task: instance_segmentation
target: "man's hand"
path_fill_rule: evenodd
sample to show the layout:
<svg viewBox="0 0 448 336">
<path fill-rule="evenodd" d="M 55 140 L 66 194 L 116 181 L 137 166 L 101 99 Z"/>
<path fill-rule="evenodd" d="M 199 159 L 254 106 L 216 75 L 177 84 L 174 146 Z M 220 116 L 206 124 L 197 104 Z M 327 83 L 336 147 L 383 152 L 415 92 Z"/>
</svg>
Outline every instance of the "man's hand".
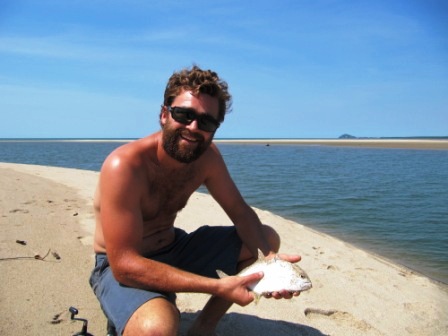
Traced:
<svg viewBox="0 0 448 336">
<path fill-rule="evenodd" d="M 271 257 L 275 257 L 275 256 L 279 259 L 290 262 L 291 263 L 296 263 L 300 261 L 301 260 L 301 256 L 297 255 L 279 254 L 275 254 Z M 266 258 L 270 259 L 271 255 L 270 255 Z"/>
<path fill-rule="evenodd" d="M 260 272 L 245 276 L 231 276 L 220 279 L 221 284 L 221 288 L 218 295 L 224 299 L 231 302 L 236 303 L 241 306 L 245 306 L 251 303 L 255 298 L 253 294 L 247 288 L 251 283 L 259 281 L 263 276 L 263 272 Z"/>
<path fill-rule="evenodd" d="M 284 290 L 285 291 L 274 292 L 265 294 L 264 297 L 269 298 L 282 299 L 291 299 L 292 297 L 299 296 L 301 292 L 292 292 Z M 301 256 L 297 255 L 277 254 L 272 256 L 270 255 L 266 258 L 276 257 L 282 260 L 284 260 L 293 263 L 299 262 L 301 260 Z"/>
<path fill-rule="evenodd" d="M 292 292 L 284 290 L 284 291 L 277 292 L 267 293 L 263 295 L 266 298 L 285 299 L 291 299 L 292 297 L 299 296 L 300 294 L 300 292 L 295 292 L 297 291 Z"/>
</svg>

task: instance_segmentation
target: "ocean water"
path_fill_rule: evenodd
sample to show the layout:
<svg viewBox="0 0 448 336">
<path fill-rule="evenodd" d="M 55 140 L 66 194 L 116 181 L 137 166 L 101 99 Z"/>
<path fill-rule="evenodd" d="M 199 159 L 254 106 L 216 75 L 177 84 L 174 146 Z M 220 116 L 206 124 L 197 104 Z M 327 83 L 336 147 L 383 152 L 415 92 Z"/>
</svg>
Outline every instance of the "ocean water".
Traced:
<svg viewBox="0 0 448 336">
<path fill-rule="evenodd" d="M 267 210 L 365 249 L 422 273 L 432 278 L 448 284 L 448 151 L 434 150 L 359 148 L 297 145 L 229 144 L 219 143 L 219 147 L 231 173 L 242 194 L 250 205 Z M 123 142 L 4 141 L 0 141 L 0 161 L 66 167 L 99 171 L 106 156 Z"/>
</svg>

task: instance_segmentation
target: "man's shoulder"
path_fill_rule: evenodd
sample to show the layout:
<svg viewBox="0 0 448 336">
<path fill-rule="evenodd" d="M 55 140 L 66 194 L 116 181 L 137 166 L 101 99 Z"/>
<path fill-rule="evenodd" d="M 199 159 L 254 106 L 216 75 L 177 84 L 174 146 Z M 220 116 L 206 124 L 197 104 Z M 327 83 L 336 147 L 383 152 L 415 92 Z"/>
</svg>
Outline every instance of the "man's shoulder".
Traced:
<svg viewBox="0 0 448 336">
<path fill-rule="evenodd" d="M 115 149 L 111 154 L 117 155 L 130 158 L 137 157 L 154 152 L 156 152 L 158 140 L 155 134 L 149 136 L 132 141 L 121 146 Z"/>
<path fill-rule="evenodd" d="M 202 157 L 200 158 L 201 164 L 206 170 L 214 170 L 218 167 L 221 166 L 225 166 L 225 163 L 221 154 L 217 146 L 213 143 L 212 143 Z"/>
<path fill-rule="evenodd" d="M 117 148 L 110 153 L 106 159 L 104 163 L 103 167 L 114 166 L 118 165 L 128 167 L 139 168 L 143 168 L 147 160 L 154 156 L 157 150 L 157 138 L 153 135 L 147 137 L 136 140 L 125 144 Z"/>
<path fill-rule="evenodd" d="M 213 141 L 208 148 L 206 152 L 207 153 L 209 153 L 209 155 L 218 156 L 218 157 L 222 155 L 221 154 L 217 146 Z"/>
</svg>

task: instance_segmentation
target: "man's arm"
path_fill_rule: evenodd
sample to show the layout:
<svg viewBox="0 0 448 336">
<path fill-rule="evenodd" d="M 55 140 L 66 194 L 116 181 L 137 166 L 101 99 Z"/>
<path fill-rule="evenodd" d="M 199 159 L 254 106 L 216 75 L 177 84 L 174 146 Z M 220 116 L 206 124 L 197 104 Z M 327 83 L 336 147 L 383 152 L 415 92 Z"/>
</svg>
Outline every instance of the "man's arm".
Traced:
<svg viewBox="0 0 448 336">
<path fill-rule="evenodd" d="M 166 264 L 154 261 L 141 256 L 143 229 L 141 202 L 142 188 L 147 187 L 146 174 L 140 169 L 141 163 L 133 164 L 118 152 L 111 155 L 104 163 L 100 177 L 101 201 L 101 219 L 108 258 L 115 278 L 121 283 L 133 287 L 171 292 L 202 292 L 223 297 L 227 300 L 243 305 L 250 303 L 253 299 L 253 295 L 246 288 L 247 284 L 262 277 L 259 273 L 252 277 L 241 279 L 237 277 L 230 277 L 220 280 L 203 277 L 177 269 Z"/>
<path fill-rule="evenodd" d="M 261 223 L 257 215 L 249 205 L 245 202 L 230 175 L 223 159 L 217 148 L 213 146 L 214 157 L 211 161 L 208 178 L 205 183 L 210 193 L 222 207 L 237 228 L 238 233 L 243 243 L 251 252 L 254 258 L 257 256 L 257 249 L 261 250 L 266 257 L 271 258 L 276 255 L 276 251 L 273 250 L 264 234 Z M 272 297 L 279 299 L 284 298 L 289 299 L 293 296 L 299 295 L 299 293 L 291 293 L 287 291 L 272 292 Z M 300 261 L 301 257 L 297 255 L 280 254 L 279 257 L 284 260 L 294 263 Z"/>
<path fill-rule="evenodd" d="M 224 210 L 236 227 L 239 235 L 243 242 L 256 258 L 258 248 L 267 256 L 276 253 L 271 248 L 262 230 L 262 224 L 254 211 L 244 200 L 229 173 L 221 155 L 216 147 L 212 145 L 213 157 L 210 162 L 207 178 L 205 184 L 211 194 Z"/>
</svg>

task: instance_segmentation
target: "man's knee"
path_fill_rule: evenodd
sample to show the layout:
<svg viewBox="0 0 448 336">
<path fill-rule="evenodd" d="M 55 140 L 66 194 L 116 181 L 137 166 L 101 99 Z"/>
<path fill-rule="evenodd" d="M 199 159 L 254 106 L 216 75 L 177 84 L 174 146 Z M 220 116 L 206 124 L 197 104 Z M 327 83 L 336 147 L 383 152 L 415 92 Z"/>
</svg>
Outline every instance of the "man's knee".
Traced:
<svg viewBox="0 0 448 336">
<path fill-rule="evenodd" d="M 125 328 L 123 335 L 149 335 L 153 336 L 164 335 L 177 335 L 179 324 L 179 318 L 180 320 L 179 312 L 174 304 L 162 298 L 158 298 L 149 301 L 139 308 L 130 318 Z"/>
<path fill-rule="evenodd" d="M 280 249 L 280 242 L 281 242 L 279 234 L 271 227 L 267 225 L 263 224 L 262 228 L 265 236 L 267 238 L 269 245 L 271 249 L 272 250 L 276 252 Z"/>
<path fill-rule="evenodd" d="M 267 239 L 270 249 L 275 252 L 278 252 L 280 247 L 280 237 L 276 231 L 272 227 L 263 224 L 262 227 L 264 237 Z M 237 269 L 239 271 L 252 264 L 256 261 L 258 256 L 253 254 L 247 247 L 246 245 L 243 245 L 239 258 L 239 261 Z"/>
</svg>

